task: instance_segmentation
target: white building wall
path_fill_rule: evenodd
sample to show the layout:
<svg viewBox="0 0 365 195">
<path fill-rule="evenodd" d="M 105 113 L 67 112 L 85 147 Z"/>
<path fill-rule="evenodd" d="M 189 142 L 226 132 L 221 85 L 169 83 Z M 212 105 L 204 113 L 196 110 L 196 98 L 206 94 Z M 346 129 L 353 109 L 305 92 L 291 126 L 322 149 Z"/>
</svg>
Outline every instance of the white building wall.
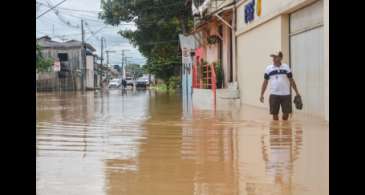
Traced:
<svg viewBox="0 0 365 195">
<path fill-rule="evenodd" d="M 324 19 L 323 17 L 324 23 L 324 97 L 325 115 L 325 120 L 328 121 L 329 121 L 329 0 L 324 0 Z"/>
<path fill-rule="evenodd" d="M 282 49 L 281 32 L 282 17 L 278 17 L 263 25 L 258 27 L 242 35 L 237 37 L 237 49 L 238 75 L 241 103 L 264 107 L 268 107 L 268 97 L 266 92 L 266 99 L 265 104 L 261 104 L 259 100 L 261 89 L 261 85 L 264 79 L 264 70 L 268 64 L 272 63 L 271 59 L 269 55 L 274 52 Z"/>
<path fill-rule="evenodd" d="M 235 34 L 236 38 L 237 50 L 236 61 L 237 59 L 237 77 L 240 93 L 241 103 L 248 104 L 264 108 L 268 108 L 268 97 L 266 92 L 265 104 L 260 104 L 259 99 L 265 66 L 272 63 L 269 55 L 273 52 L 280 50 L 284 53 L 283 63 L 289 63 L 289 14 L 317 1 L 315 0 L 282 0 L 268 1 L 262 0 L 262 14 L 258 17 L 256 10 L 255 19 L 250 23 L 246 24 L 244 20 L 244 6 L 252 0 L 241 0 L 236 3 L 237 11 L 237 18 L 236 22 L 237 30 Z M 328 98 L 329 94 L 329 76 L 328 43 L 328 22 L 329 24 L 328 8 L 329 0 L 324 0 L 324 52 L 324 79 L 323 83 L 324 87 L 324 102 L 325 112 L 323 117 L 328 121 L 329 109 L 329 102 Z"/>
</svg>

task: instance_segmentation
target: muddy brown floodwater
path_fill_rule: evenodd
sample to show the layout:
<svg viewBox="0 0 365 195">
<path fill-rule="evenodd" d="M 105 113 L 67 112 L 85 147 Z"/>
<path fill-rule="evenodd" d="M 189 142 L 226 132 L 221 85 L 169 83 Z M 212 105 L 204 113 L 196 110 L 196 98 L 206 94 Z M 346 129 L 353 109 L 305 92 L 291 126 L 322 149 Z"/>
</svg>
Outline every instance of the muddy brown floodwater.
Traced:
<svg viewBox="0 0 365 195">
<path fill-rule="evenodd" d="M 296 116 L 289 122 L 272 123 L 266 109 L 247 106 L 231 107 L 214 112 L 207 110 L 192 109 L 191 115 L 186 116 L 183 111 L 180 95 L 158 93 L 150 91 L 129 91 L 126 95 L 117 90 L 102 94 L 94 92 L 77 93 L 73 92 L 53 93 L 37 93 L 36 151 L 37 159 L 36 165 L 37 195 L 44 195 L 123 195 L 260 195 L 328 195 L 329 141 L 328 123 L 305 116 Z"/>
</svg>

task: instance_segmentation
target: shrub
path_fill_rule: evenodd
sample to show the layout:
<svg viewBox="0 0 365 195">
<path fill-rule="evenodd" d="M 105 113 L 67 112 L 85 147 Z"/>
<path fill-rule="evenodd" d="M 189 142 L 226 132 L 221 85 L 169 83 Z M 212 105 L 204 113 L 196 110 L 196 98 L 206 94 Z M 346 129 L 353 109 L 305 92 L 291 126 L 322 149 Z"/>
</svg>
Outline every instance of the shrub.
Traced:
<svg viewBox="0 0 365 195">
<path fill-rule="evenodd" d="M 223 71 L 222 67 L 221 62 L 216 62 L 218 63 L 213 63 L 215 67 L 216 77 L 216 82 L 217 82 L 216 84 L 217 88 L 222 88 L 223 86 L 224 78 Z"/>
<path fill-rule="evenodd" d="M 180 88 L 181 80 L 182 79 L 178 76 L 172 76 L 172 78 L 171 76 L 167 82 L 167 85 L 168 89 L 175 89 Z"/>
</svg>

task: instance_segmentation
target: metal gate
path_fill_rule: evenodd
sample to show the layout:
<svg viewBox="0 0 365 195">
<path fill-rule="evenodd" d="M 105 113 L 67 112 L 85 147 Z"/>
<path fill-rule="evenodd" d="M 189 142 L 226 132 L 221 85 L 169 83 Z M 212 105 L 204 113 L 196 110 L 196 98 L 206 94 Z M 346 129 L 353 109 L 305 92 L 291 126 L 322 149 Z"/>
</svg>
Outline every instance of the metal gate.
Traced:
<svg viewBox="0 0 365 195">
<path fill-rule="evenodd" d="M 290 15 L 290 58 L 293 75 L 303 99 L 303 110 L 301 111 L 312 115 L 324 117 L 324 44 L 323 21 L 323 1 L 321 0 L 295 12 Z"/>
</svg>

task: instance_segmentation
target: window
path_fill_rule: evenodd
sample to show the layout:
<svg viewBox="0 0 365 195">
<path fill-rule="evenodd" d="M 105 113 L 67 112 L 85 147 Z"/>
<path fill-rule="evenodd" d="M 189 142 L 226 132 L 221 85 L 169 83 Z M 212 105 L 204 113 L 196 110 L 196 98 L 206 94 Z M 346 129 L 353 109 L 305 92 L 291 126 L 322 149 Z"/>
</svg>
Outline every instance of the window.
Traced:
<svg viewBox="0 0 365 195">
<path fill-rule="evenodd" d="M 58 53 L 58 57 L 61 62 L 64 61 L 68 61 L 68 54 L 66 53 Z"/>
</svg>

